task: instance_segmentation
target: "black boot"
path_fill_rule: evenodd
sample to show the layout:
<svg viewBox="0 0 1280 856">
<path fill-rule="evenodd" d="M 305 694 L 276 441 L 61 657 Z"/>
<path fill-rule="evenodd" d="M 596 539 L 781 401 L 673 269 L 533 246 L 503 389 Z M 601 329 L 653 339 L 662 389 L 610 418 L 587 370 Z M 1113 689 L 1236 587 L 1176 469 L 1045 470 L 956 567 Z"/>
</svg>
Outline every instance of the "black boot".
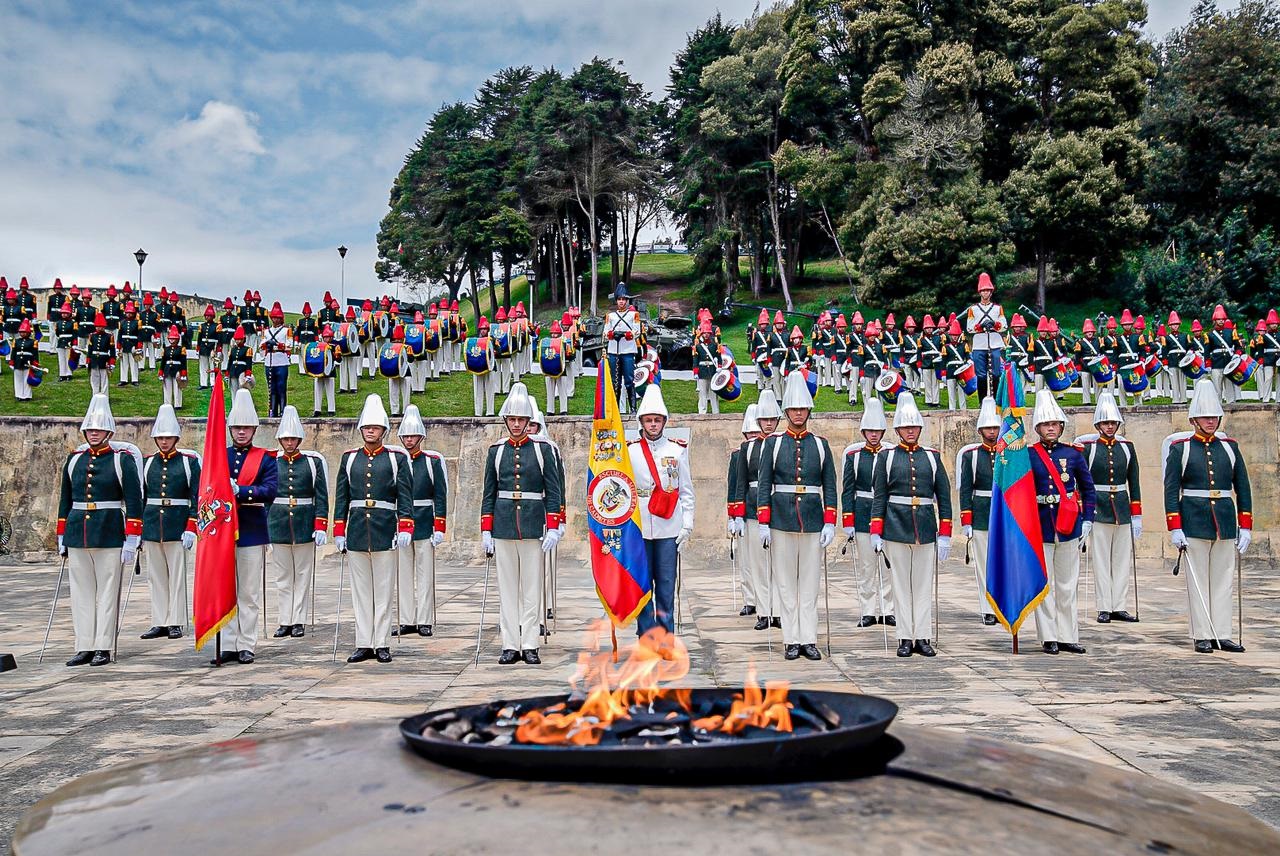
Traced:
<svg viewBox="0 0 1280 856">
<path fill-rule="evenodd" d="M 897 650 L 897 656 L 904 658 L 912 656 L 914 652 L 914 648 L 912 640 L 902 639 L 899 643 Z"/>
<path fill-rule="evenodd" d="M 821 654 L 815 644 L 811 643 L 801 646 L 801 654 L 807 659 L 813 661 L 817 661 L 822 659 Z"/>
<path fill-rule="evenodd" d="M 537 665 L 541 664 L 538 649 L 529 649 L 522 651 L 522 659 L 525 664 L 533 665 Z"/>
<path fill-rule="evenodd" d="M 784 658 L 789 661 L 798 659 L 801 654 L 801 646 L 797 644 L 789 644 L 785 646 L 784 653 Z"/>
<path fill-rule="evenodd" d="M 1219 639 L 1217 642 L 1220 649 L 1227 652 L 1238 653 L 1242 653 L 1245 651 L 1245 647 L 1229 639 Z"/>
<path fill-rule="evenodd" d="M 357 649 L 347 658 L 347 662 L 352 663 L 362 662 L 374 658 L 375 654 L 372 648 L 362 647 Z"/>
<path fill-rule="evenodd" d="M 420 624 L 417 628 L 418 634 L 423 637 L 431 637 L 433 634 L 433 626 L 430 624 Z"/>
<path fill-rule="evenodd" d="M 1212 653 L 1213 647 L 1209 640 L 1201 639 L 1194 641 L 1194 650 L 1198 653 Z"/>
<path fill-rule="evenodd" d="M 936 656 L 936 652 L 928 640 L 916 640 L 915 645 L 915 650 L 922 655 L 926 657 L 931 657 Z"/>
<path fill-rule="evenodd" d="M 1111 613 L 1108 611 L 1100 611 L 1097 615 L 1097 623 L 1109 623 L 1111 620 Z"/>
<path fill-rule="evenodd" d="M 1123 610 L 1121 611 L 1114 611 L 1110 613 L 1110 618 L 1115 621 L 1135 623 L 1139 621 L 1139 618 Z"/>
<path fill-rule="evenodd" d="M 1055 655 L 1059 654 L 1059 643 L 1052 641 L 1047 641 L 1042 644 L 1042 649 L 1044 653 Z"/>
<path fill-rule="evenodd" d="M 896 619 L 894 615 L 889 615 L 884 617 L 883 623 L 888 626 L 896 626 Z"/>
<path fill-rule="evenodd" d="M 757 620 L 754 626 L 755 630 L 759 631 L 768 630 L 770 623 L 770 619 L 766 616 L 760 616 Z"/>
<path fill-rule="evenodd" d="M 111 662 L 110 652 L 106 650 L 98 650 L 93 653 L 90 663 L 91 666 L 98 666 L 105 665 Z"/>
<path fill-rule="evenodd" d="M 291 632 L 291 626 L 282 624 L 276 630 L 273 634 L 273 638 L 284 638 L 290 636 Z"/>
<path fill-rule="evenodd" d="M 290 635 L 294 638 L 300 638 L 305 636 L 305 626 L 299 623 L 292 626 Z"/>
<path fill-rule="evenodd" d="M 238 652 L 237 658 L 237 662 L 241 664 L 253 664 L 255 661 L 255 656 L 253 652 L 244 650 Z"/>
<path fill-rule="evenodd" d="M 140 635 L 140 638 L 146 640 L 154 639 L 168 636 L 168 628 L 165 626 L 152 626 L 149 630 Z"/>
<path fill-rule="evenodd" d="M 748 616 L 756 614 L 756 607 L 752 605 L 744 605 L 739 612 L 739 616 Z"/>
<path fill-rule="evenodd" d="M 997 624 L 997 620 L 995 615 L 989 613 L 983 615 L 983 621 L 984 625 L 988 626 L 992 626 Z"/>
<path fill-rule="evenodd" d="M 503 649 L 498 660 L 498 664 L 503 665 L 510 665 L 521 661 L 520 652 L 512 649 Z"/>
<path fill-rule="evenodd" d="M 179 639 L 183 637 L 184 634 L 183 627 L 175 625 L 168 627 L 168 638 L 173 639 Z"/>
<path fill-rule="evenodd" d="M 375 651 L 375 656 L 378 663 L 388 663 L 392 662 L 392 657 L 389 648 L 377 648 Z"/>
<path fill-rule="evenodd" d="M 874 626 L 878 623 L 877 617 L 873 615 L 863 615 L 857 623 L 855 627 L 862 628 Z"/>
<path fill-rule="evenodd" d="M 1086 648 L 1078 643 L 1069 643 L 1059 642 L 1058 645 L 1059 650 L 1077 654 L 1086 654 Z"/>
<path fill-rule="evenodd" d="M 69 667 L 79 666 L 88 664 L 93 657 L 94 651 L 78 651 L 72 658 L 67 661 L 65 665 Z"/>
</svg>

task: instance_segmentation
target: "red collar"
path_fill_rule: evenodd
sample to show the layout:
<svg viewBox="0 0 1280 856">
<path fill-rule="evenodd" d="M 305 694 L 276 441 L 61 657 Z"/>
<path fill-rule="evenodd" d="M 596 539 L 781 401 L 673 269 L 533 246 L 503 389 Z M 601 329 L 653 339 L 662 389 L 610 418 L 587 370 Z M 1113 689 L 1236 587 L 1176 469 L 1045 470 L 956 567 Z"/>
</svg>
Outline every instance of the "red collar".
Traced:
<svg viewBox="0 0 1280 856">
<path fill-rule="evenodd" d="M 998 444 L 989 444 L 984 441 L 982 444 L 981 448 L 986 451 L 993 453 L 998 451 Z"/>
<path fill-rule="evenodd" d="M 899 448 L 905 451 L 912 452 L 919 450 L 921 446 L 917 443 L 911 444 L 904 442 L 899 442 L 898 447 Z"/>
<path fill-rule="evenodd" d="M 367 446 L 362 446 L 361 450 L 366 456 L 371 458 L 383 453 L 386 449 L 385 445 L 380 445 L 372 452 L 369 451 Z"/>
<path fill-rule="evenodd" d="M 1206 444 L 1216 438 L 1216 435 L 1203 435 L 1198 428 L 1194 434 L 1194 439 Z"/>
<path fill-rule="evenodd" d="M 508 436 L 507 442 L 514 447 L 518 447 L 529 441 L 529 437 L 527 435 L 523 435 L 517 438 Z"/>
<path fill-rule="evenodd" d="M 864 444 L 863 450 L 869 452 L 873 454 L 877 454 L 881 450 L 882 446 L 878 444 L 879 445 L 872 446 L 869 444 Z"/>
<path fill-rule="evenodd" d="M 803 438 L 809 434 L 807 427 L 799 432 L 795 432 L 789 425 L 786 430 L 787 434 L 798 440 Z"/>
<path fill-rule="evenodd" d="M 284 460 L 288 462 L 292 462 L 298 459 L 302 456 L 301 450 L 300 450 L 291 455 L 287 453 L 282 452 L 281 456 Z"/>
</svg>

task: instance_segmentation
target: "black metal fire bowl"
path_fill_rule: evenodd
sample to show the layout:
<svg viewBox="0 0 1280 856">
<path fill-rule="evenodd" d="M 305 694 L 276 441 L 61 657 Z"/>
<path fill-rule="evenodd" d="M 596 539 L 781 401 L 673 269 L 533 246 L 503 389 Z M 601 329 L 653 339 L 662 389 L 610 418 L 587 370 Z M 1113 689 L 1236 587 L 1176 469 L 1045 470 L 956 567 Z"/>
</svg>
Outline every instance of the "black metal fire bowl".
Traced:
<svg viewBox="0 0 1280 856">
<path fill-rule="evenodd" d="M 902 743 L 883 734 L 897 714 L 897 705 L 883 698 L 839 692 L 791 689 L 792 700 L 802 695 L 824 706 L 839 718 L 827 730 L 787 733 L 755 728 L 750 735 L 706 743 L 632 745 L 609 743 L 587 746 L 466 743 L 423 727 L 449 714 L 475 723 L 492 717 L 499 707 L 518 704 L 523 711 L 568 701 L 569 695 L 517 699 L 427 712 L 402 720 L 399 731 L 415 753 L 434 763 L 493 778 L 552 781 L 647 784 L 677 786 L 776 783 L 851 779 L 882 773 L 886 765 L 902 751 Z M 732 699 L 735 689 L 694 689 L 692 703 Z"/>
</svg>

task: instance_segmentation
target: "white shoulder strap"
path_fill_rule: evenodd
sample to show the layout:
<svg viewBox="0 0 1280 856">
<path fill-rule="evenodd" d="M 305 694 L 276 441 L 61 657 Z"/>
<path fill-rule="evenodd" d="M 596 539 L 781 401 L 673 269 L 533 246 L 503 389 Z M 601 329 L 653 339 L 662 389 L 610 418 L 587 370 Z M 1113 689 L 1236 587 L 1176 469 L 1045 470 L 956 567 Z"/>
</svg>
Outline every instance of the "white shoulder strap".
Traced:
<svg viewBox="0 0 1280 856">
<path fill-rule="evenodd" d="M 976 443 L 971 443 L 962 447 L 957 454 L 955 464 L 955 471 L 958 475 L 961 472 L 965 455 L 977 449 L 980 445 Z M 977 454 L 971 455 L 971 462 L 972 476 L 976 482 L 977 472 Z"/>
</svg>

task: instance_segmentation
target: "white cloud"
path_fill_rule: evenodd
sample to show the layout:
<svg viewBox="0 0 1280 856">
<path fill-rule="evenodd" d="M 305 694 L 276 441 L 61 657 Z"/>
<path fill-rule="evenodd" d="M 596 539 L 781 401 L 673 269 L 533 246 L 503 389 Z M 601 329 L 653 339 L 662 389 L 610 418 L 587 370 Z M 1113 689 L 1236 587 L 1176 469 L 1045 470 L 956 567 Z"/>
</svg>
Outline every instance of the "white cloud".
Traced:
<svg viewBox="0 0 1280 856">
<path fill-rule="evenodd" d="M 246 156 L 255 156 L 267 154 L 256 126 L 258 116 L 235 105 L 211 99 L 203 105 L 198 118 L 184 118 L 158 139 L 159 149 L 197 157 L 205 161 L 211 156 L 221 159 L 231 165 L 244 162 Z"/>
</svg>

